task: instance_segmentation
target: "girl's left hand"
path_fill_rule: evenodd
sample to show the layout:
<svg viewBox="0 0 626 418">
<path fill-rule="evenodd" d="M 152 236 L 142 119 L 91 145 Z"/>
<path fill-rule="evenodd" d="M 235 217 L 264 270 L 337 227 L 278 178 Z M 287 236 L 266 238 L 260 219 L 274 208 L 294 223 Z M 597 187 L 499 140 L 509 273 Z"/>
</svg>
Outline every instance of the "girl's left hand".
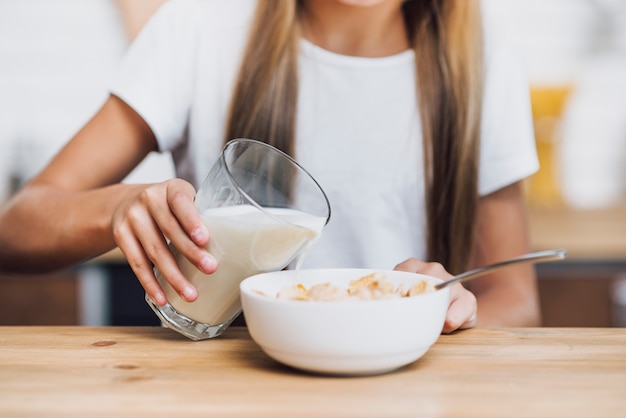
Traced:
<svg viewBox="0 0 626 418">
<path fill-rule="evenodd" d="M 470 328 L 474 327 L 476 323 L 477 305 L 476 297 L 459 283 L 450 286 L 450 301 L 442 333 L 450 333 L 456 330 Z M 397 265 L 394 270 L 413 272 L 439 278 L 445 280 L 449 279 L 453 277 L 440 263 L 432 262 L 426 262 L 411 258 Z"/>
</svg>

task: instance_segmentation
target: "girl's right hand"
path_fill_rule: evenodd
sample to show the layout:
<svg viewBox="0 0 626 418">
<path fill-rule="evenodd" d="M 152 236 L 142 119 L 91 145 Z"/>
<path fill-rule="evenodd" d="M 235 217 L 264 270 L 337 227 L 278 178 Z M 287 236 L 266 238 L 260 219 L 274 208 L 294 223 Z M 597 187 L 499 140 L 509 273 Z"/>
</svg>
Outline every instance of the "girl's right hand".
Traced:
<svg viewBox="0 0 626 418">
<path fill-rule="evenodd" d="M 158 184 L 138 186 L 137 191 L 124 198 L 115 210 L 112 219 L 112 230 L 115 242 L 124 254 L 130 265 L 146 292 L 159 306 L 163 306 L 167 301 L 166 295 L 156 279 L 153 269 L 153 264 L 181 297 L 190 302 L 197 298 L 197 291 L 182 273 L 168 245 L 167 240 L 185 257 L 200 270 L 209 275 L 217 269 L 217 262 L 205 248 L 209 240 L 209 233 L 202 221 L 194 204 L 196 192 L 191 184 L 181 179 L 172 179 Z"/>
</svg>

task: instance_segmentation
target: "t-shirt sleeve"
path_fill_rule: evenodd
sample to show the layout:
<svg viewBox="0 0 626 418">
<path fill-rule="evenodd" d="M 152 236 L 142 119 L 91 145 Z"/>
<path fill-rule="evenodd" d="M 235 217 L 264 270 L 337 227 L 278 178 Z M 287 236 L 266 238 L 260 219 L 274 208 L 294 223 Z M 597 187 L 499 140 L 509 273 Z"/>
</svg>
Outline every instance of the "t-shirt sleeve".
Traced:
<svg viewBox="0 0 626 418">
<path fill-rule="evenodd" d="M 487 54 L 481 135 L 481 144 L 479 178 L 479 195 L 486 195 L 531 175 L 537 171 L 539 167 L 535 143 L 528 82 L 521 64 L 514 53 L 502 47 L 493 46 L 492 50 Z"/>
<path fill-rule="evenodd" d="M 187 0 L 170 0 L 163 5 L 149 21 L 128 49 L 113 80 L 110 91 L 125 102 L 139 114 L 151 128 L 156 137 L 161 151 L 171 150 L 184 140 L 192 98 L 197 43 L 194 20 L 198 13 L 194 13 L 194 2 Z"/>
</svg>

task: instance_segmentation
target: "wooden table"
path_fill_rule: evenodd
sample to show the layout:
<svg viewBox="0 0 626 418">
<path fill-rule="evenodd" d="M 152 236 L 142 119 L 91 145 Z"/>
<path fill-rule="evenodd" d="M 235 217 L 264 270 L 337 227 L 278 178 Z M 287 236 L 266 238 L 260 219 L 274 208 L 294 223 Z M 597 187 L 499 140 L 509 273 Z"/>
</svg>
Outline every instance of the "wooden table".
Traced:
<svg viewBox="0 0 626 418">
<path fill-rule="evenodd" d="M 305 374 L 280 365 L 267 357 L 250 338 L 246 328 L 232 327 L 217 339 L 194 343 L 168 329 L 156 327 L 0 327 L 0 416 L 125 417 L 143 416 L 290 417 L 324 416 L 329 417 L 626 417 L 626 329 L 594 328 L 559 328 L 472 330 L 442 336 L 425 356 L 411 365 L 390 374 L 368 377 L 342 378 Z"/>
</svg>

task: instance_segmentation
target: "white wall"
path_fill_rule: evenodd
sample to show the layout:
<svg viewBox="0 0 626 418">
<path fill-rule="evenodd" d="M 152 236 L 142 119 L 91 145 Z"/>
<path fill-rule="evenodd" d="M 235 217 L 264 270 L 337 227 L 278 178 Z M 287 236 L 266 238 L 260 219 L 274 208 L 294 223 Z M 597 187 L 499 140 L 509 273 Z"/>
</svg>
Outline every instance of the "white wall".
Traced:
<svg viewBox="0 0 626 418">
<path fill-rule="evenodd" d="M 13 173 L 27 179 L 42 167 L 52 156 L 98 109 L 107 96 L 107 87 L 126 46 L 125 34 L 113 0 L 1 0 L 0 5 L 0 203 L 8 196 L 8 177 Z M 160 180 L 174 175 L 169 155 L 151 157 L 127 181 Z"/>
<path fill-rule="evenodd" d="M 553 85 L 568 82 L 574 78 L 589 51 L 593 49 L 596 37 L 595 28 L 596 18 L 592 0 L 482 0 L 488 24 L 498 36 L 517 49 L 524 63 L 531 82 L 536 85 Z"/>
</svg>

